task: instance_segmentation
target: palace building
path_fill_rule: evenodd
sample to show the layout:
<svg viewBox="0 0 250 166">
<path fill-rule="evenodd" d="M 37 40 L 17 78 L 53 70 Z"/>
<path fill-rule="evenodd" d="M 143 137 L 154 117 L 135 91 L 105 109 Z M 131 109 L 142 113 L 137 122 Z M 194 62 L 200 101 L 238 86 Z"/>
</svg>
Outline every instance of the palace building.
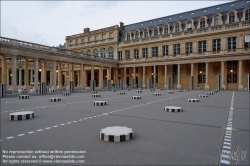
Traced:
<svg viewBox="0 0 250 166">
<path fill-rule="evenodd" d="M 29 89 L 30 87 L 30 82 L 34 82 L 33 90 L 37 90 L 39 82 L 46 82 L 51 89 L 61 88 L 65 86 L 69 88 L 69 82 L 73 81 L 75 85 L 84 88 L 89 88 L 91 80 L 95 80 L 96 86 L 101 89 L 111 84 L 116 84 L 116 88 L 125 88 L 129 86 L 132 88 L 162 88 L 173 89 L 177 88 L 192 89 L 207 89 L 242 90 L 249 89 L 250 57 L 250 0 L 240 0 L 195 10 L 131 24 L 126 26 L 122 21 L 119 25 L 112 26 L 91 31 L 90 28 L 84 28 L 83 33 L 67 36 L 65 45 L 53 48 L 32 43 L 1 37 L 1 52 L 2 60 L 1 67 L 2 75 L 1 82 L 11 89 L 16 91 L 17 87 L 24 86 Z"/>
</svg>

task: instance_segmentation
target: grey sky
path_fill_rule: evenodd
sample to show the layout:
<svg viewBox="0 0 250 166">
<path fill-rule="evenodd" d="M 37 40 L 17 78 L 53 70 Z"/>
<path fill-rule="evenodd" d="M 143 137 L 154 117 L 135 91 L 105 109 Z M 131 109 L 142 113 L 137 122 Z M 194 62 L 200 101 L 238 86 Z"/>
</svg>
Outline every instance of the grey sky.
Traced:
<svg viewBox="0 0 250 166">
<path fill-rule="evenodd" d="M 231 1 L 1 1 L 1 36 L 47 45 L 52 46 L 56 46 L 65 42 L 65 36 L 82 33 L 84 28 L 88 27 L 92 30 L 98 29 L 115 25 L 119 25 L 119 22 L 124 22 L 125 25 L 174 14 L 206 7 L 228 2 Z"/>
</svg>

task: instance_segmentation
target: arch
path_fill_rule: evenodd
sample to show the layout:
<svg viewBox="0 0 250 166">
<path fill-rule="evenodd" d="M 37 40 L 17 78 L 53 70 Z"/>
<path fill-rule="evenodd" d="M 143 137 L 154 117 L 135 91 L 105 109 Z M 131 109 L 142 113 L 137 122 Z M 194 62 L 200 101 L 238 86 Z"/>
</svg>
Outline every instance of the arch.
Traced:
<svg viewBox="0 0 250 166">
<path fill-rule="evenodd" d="M 201 28 L 201 24 L 205 25 L 206 26 L 202 28 L 208 27 L 208 20 L 207 16 L 202 16 L 198 18 L 197 23 L 198 21 L 197 28 L 197 29 Z M 205 24 L 201 23 L 201 22 L 205 21 Z"/>
<path fill-rule="evenodd" d="M 95 48 L 93 52 L 94 54 L 94 56 L 98 56 L 98 54 L 99 52 L 97 48 Z"/>
<path fill-rule="evenodd" d="M 222 14 L 218 12 L 219 13 L 215 13 L 211 18 L 212 18 L 212 21 L 211 26 L 214 26 L 223 25 L 222 16 Z"/>
<path fill-rule="evenodd" d="M 102 47 L 100 51 L 100 53 L 101 57 L 107 58 L 106 57 L 106 51 L 105 47 Z"/>
<path fill-rule="evenodd" d="M 229 10 L 231 11 L 227 12 L 226 17 L 226 23 L 225 21 L 226 24 L 239 22 L 237 15 L 239 13 L 235 10 Z M 233 22 L 231 22 L 232 20 L 230 19 L 233 19 L 234 18 Z"/>
<path fill-rule="evenodd" d="M 111 45 L 108 49 L 108 58 L 110 59 L 114 59 L 114 47 L 112 46 Z"/>
<path fill-rule="evenodd" d="M 241 21 L 246 21 L 250 21 L 250 6 L 246 7 L 242 12 L 242 16 Z M 248 20 L 247 19 L 248 17 Z"/>
<path fill-rule="evenodd" d="M 126 34 L 126 40 L 128 41 L 132 39 L 132 36 L 130 31 L 129 30 Z"/>
<path fill-rule="evenodd" d="M 173 26 L 173 31 L 174 33 L 178 33 L 182 31 L 182 26 L 180 25 L 182 25 L 180 21 L 178 21 L 174 23 Z"/>
</svg>

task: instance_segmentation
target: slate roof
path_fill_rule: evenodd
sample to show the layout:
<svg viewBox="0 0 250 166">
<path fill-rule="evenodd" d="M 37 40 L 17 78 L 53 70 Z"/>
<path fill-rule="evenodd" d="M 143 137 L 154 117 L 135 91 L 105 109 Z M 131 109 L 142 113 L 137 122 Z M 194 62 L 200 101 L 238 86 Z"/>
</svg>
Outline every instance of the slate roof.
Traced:
<svg viewBox="0 0 250 166">
<path fill-rule="evenodd" d="M 126 32 L 130 31 L 132 32 L 137 29 L 141 30 L 145 28 L 149 28 L 150 29 L 155 26 L 161 26 L 167 23 L 171 26 L 175 23 L 173 22 L 180 21 L 182 24 L 182 29 L 184 29 L 186 20 L 191 18 L 196 22 L 200 16 L 207 16 L 208 20 L 208 24 L 210 25 L 212 20 L 211 18 L 213 14 L 219 12 L 222 14 L 223 22 L 226 20 L 226 13 L 231 10 L 235 9 L 238 13 L 238 18 L 242 18 L 242 10 L 248 6 L 250 6 L 250 0 L 237 0 L 239 1 L 234 1 L 217 5 L 198 9 L 186 12 L 176 14 L 163 17 L 145 21 L 140 22 L 132 24 L 126 25 L 123 27 L 119 34 L 119 40 L 120 42 L 124 41 L 125 36 Z M 181 15 L 182 17 L 179 16 Z"/>
</svg>

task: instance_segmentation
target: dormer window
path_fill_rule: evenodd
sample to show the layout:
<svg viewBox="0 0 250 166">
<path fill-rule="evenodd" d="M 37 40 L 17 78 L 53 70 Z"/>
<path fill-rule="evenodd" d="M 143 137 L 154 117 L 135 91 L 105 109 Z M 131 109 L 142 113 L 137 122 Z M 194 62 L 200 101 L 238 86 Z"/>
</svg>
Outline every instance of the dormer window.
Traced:
<svg viewBox="0 0 250 166">
<path fill-rule="evenodd" d="M 249 21 L 250 19 L 250 9 L 248 9 L 245 14 L 245 21 Z"/>
<path fill-rule="evenodd" d="M 161 22 L 161 20 L 158 21 Z"/>
<path fill-rule="evenodd" d="M 150 24 L 152 23 L 151 21 Z"/>
<path fill-rule="evenodd" d="M 171 17 L 168 18 L 171 19 Z"/>
<path fill-rule="evenodd" d="M 139 38 L 139 34 L 137 30 L 135 34 L 135 39 L 138 39 Z"/>
<path fill-rule="evenodd" d="M 233 3 L 229 6 L 234 6 L 234 3 Z"/>
<path fill-rule="evenodd" d="M 194 15 L 194 12 L 192 12 L 191 15 Z"/>
<path fill-rule="evenodd" d="M 218 9 L 216 10 L 220 9 L 220 6 L 219 6 L 215 8 Z"/>
<path fill-rule="evenodd" d="M 130 34 L 128 32 L 127 37 L 128 42 L 130 39 Z"/>
<path fill-rule="evenodd" d="M 231 12 L 229 15 L 229 23 L 234 23 L 235 21 L 235 16 L 234 12 Z"/>
<path fill-rule="evenodd" d="M 204 11 L 203 9 L 203 12 L 207 12 L 206 8 Z"/>
<path fill-rule="evenodd" d="M 178 22 L 175 26 L 175 31 L 177 34 L 180 30 L 180 28 L 179 30 L 180 26 Z"/>
<path fill-rule="evenodd" d="M 144 38 L 147 38 L 148 36 L 148 30 L 145 30 L 144 33 Z"/>
<path fill-rule="evenodd" d="M 203 17 L 200 21 L 200 28 L 205 28 L 205 19 Z"/>
<path fill-rule="evenodd" d="M 154 36 L 158 36 L 158 28 L 156 26 L 154 29 Z"/>
<path fill-rule="evenodd" d="M 192 30 L 192 21 L 188 21 L 187 26 L 187 30 Z"/>
<path fill-rule="evenodd" d="M 164 30 L 165 34 L 168 34 L 168 26 L 166 25 Z"/>
<path fill-rule="evenodd" d="M 181 15 L 178 17 L 182 17 L 182 15 Z"/>
</svg>

